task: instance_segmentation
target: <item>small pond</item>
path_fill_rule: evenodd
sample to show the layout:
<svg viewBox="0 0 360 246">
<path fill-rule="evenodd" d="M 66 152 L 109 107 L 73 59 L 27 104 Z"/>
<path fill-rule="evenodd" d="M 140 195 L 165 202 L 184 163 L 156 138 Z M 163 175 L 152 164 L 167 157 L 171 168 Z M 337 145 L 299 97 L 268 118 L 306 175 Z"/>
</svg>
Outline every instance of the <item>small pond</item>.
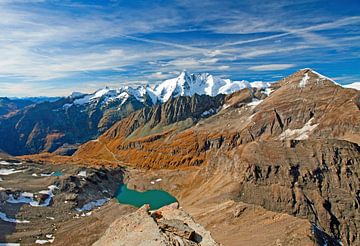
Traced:
<svg viewBox="0 0 360 246">
<path fill-rule="evenodd" d="M 60 171 L 56 171 L 52 173 L 51 176 L 59 177 L 64 175 L 63 174 L 61 171 Z"/>
<path fill-rule="evenodd" d="M 150 190 L 143 192 L 138 191 L 127 188 L 127 184 L 122 184 L 118 189 L 116 194 L 116 198 L 120 203 L 125 204 L 132 205 L 136 207 L 140 207 L 145 204 L 149 204 L 151 210 L 159 209 L 164 206 L 172 203 L 177 202 L 176 198 L 172 196 L 168 193 L 162 190 Z"/>
</svg>

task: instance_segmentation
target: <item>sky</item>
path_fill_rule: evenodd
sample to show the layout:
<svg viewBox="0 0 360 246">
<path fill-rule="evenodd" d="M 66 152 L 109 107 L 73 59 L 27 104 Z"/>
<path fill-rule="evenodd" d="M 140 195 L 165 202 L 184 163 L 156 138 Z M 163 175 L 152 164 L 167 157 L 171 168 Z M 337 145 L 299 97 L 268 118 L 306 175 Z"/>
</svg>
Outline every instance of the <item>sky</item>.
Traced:
<svg viewBox="0 0 360 246">
<path fill-rule="evenodd" d="M 342 85 L 360 81 L 360 0 L 293 0 L 262 1 L 258 0 L 165 0 L 101 0 L 97 1 L 45 0 L 0 0 L 0 96 L 58 96 L 69 95 L 72 91 L 91 92 L 105 86 L 115 87 L 143 85 L 147 83 L 154 85 L 166 79 L 175 77 L 183 70 L 193 73 L 204 72 L 234 80 L 263 81 L 276 81 L 302 68 L 309 67 L 335 80 Z"/>
</svg>

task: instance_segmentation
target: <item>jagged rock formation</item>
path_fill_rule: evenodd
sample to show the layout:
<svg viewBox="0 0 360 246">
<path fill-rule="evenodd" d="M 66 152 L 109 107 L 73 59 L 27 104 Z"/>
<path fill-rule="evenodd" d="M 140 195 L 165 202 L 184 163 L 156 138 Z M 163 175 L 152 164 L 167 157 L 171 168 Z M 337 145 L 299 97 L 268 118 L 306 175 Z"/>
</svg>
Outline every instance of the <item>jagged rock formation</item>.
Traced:
<svg viewBox="0 0 360 246">
<path fill-rule="evenodd" d="M 360 185 L 359 179 L 360 165 L 360 92 L 352 89 L 344 89 L 329 79 L 309 69 L 303 69 L 271 86 L 273 91 L 268 97 L 255 89 L 246 89 L 225 97 L 223 107 L 215 114 L 205 119 L 195 120 L 184 126 L 184 117 L 174 118 L 172 113 L 181 108 L 180 104 L 165 115 L 155 108 L 140 111 L 117 123 L 96 141 L 85 144 L 75 153 L 78 158 L 100 158 L 116 161 L 123 161 L 130 165 L 151 168 L 180 168 L 192 166 L 201 166 L 208 176 L 216 172 L 231 177 L 233 182 L 238 184 L 238 188 L 233 194 L 233 198 L 245 202 L 259 205 L 271 211 L 285 212 L 298 217 L 306 218 L 346 245 L 356 245 L 360 243 L 359 227 Z"/>
<path fill-rule="evenodd" d="M 214 246 L 218 245 L 211 237 L 210 233 L 207 231 L 200 225 L 194 222 L 190 215 L 182 210 L 177 208 L 177 204 L 172 204 L 154 212 L 150 215 L 148 210 L 149 208 L 145 205 L 133 213 L 122 217 L 113 222 L 102 237 L 98 241 L 93 244 L 94 246 L 107 245 L 116 245 L 137 246 L 141 245 L 152 246 L 168 246 L 177 245 L 192 246 L 199 245 Z"/>
</svg>

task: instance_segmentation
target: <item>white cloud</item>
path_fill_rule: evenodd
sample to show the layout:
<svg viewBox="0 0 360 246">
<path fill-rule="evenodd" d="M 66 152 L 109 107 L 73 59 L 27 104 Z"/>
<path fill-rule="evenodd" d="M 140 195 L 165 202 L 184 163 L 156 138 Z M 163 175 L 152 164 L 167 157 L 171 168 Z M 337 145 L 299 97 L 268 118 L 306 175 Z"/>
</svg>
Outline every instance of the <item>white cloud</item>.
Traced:
<svg viewBox="0 0 360 246">
<path fill-rule="evenodd" d="M 146 78 L 150 80 L 153 79 L 157 80 L 161 80 L 169 78 L 169 74 L 166 74 L 162 72 L 156 72 L 154 73 L 153 73 L 149 75 L 146 76 Z"/>
<path fill-rule="evenodd" d="M 217 67 L 217 69 L 222 71 L 230 69 L 230 66 L 225 65 Z"/>
<path fill-rule="evenodd" d="M 265 65 L 262 65 L 252 66 L 248 68 L 248 70 L 255 71 L 271 71 L 284 70 L 295 66 L 295 64 L 269 64 Z"/>
<path fill-rule="evenodd" d="M 360 16 L 347 17 L 321 16 L 305 17 L 310 14 L 306 13 L 300 17 L 281 10 L 289 5 L 288 1 L 280 1 L 266 3 L 266 7 L 252 9 L 258 4 L 250 4 L 250 10 L 256 10 L 264 14 L 260 18 L 251 11 L 242 8 L 230 7 L 231 3 L 206 0 L 200 2 L 185 0 L 170 4 L 155 5 L 151 8 L 141 7 L 152 1 L 146 1 L 139 8 L 115 7 L 122 3 L 112 2 L 110 8 L 98 5 L 56 1 L 50 4 L 56 8 L 50 8 L 40 0 L 0 0 L 0 94 L 20 92 L 23 87 L 30 93 L 51 93 L 90 88 L 93 89 L 107 83 L 137 83 L 144 80 L 158 80 L 165 79 L 174 71 L 188 70 L 197 72 L 206 71 L 229 76 L 239 79 L 243 76 L 251 77 L 252 71 L 273 71 L 294 67 L 293 63 L 303 66 L 311 66 L 308 61 L 324 62 L 359 57 L 356 50 L 349 51 L 349 47 L 360 47 L 358 41 L 360 34 L 357 25 L 360 21 Z M 290 57 L 295 51 L 300 56 Z M 330 54 L 329 48 L 337 50 Z M 298 13 L 294 5 L 291 10 Z M 61 82 L 51 84 L 54 79 Z M 285 64 L 271 64 L 280 61 Z M 88 79 L 93 82 L 82 83 Z M 244 7 L 250 3 L 244 2 Z"/>
<path fill-rule="evenodd" d="M 312 47 L 313 46 L 305 45 L 298 45 L 300 46 L 288 47 L 282 48 L 268 47 L 264 49 L 255 48 L 251 50 L 241 54 L 240 57 L 245 58 L 254 58 L 260 56 L 272 54 L 277 53 L 282 53 L 297 50 L 302 50 L 307 49 Z"/>
</svg>

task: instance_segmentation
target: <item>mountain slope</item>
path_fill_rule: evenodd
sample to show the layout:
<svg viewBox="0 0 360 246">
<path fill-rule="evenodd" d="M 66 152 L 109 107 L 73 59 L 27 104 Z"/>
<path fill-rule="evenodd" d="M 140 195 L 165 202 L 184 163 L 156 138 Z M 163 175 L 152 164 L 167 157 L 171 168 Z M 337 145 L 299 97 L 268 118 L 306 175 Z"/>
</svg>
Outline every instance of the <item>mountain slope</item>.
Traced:
<svg viewBox="0 0 360 246">
<path fill-rule="evenodd" d="M 34 103 L 33 101 L 28 100 L 14 99 L 10 99 L 6 97 L 0 97 L 0 118 L 3 117 L 8 117 L 27 106 L 28 106 Z"/>
<path fill-rule="evenodd" d="M 346 89 L 335 84 L 330 80 L 309 69 L 304 69 L 271 86 L 273 92 L 268 96 L 256 89 L 245 89 L 225 97 L 223 108 L 218 113 L 188 129 L 174 133 L 164 131 L 156 133 L 163 136 L 154 136 L 153 132 L 139 130 L 139 114 L 134 114 L 113 126 L 100 138 L 120 160 L 128 161 L 124 146 L 131 142 L 129 150 L 146 153 L 150 152 L 158 162 L 148 157 L 149 161 L 141 161 L 144 166 L 150 165 L 152 167 L 167 165 L 165 155 L 154 149 L 161 145 L 164 153 L 172 153 L 172 149 L 177 144 L 185 150 L 192 144 L 196 147 L 195 155 L 205 152 L 213 146 L 227 145 L 233 148 L 249 142 L 263 140 L 288 140 L 327 139 L 331 138 L 348 140 L 359 144 L 360 127 L 359 100 L 359 91 Z M 79 151 L 78 155 L 84 152 L 86 156 L 92 156 L 91 152 L 87 153 L 85 144 Z M 88 145 L 102 145 L 99 141 L 88 143 Z M 141 144 L 143 140 L 144 142 L 153 142 L 146 151 L 147 144 Z M 156 109 L 149 112 L 156 116 Z M 173 107 L 189 107 L 181 104 Z M 128 140 L 128 136 L 133 133 L 133 138 Z M 132 145 L 142 147 L 132 149 Z M 154 138 L 149 141 L 143 137 Z M 303 87 L 305 77 L 307 81 Z M 138 140 L 134 135 L 139 135 Z M 171 160 L 173 154 L 169 154 Z M 138 164 L 132 158 L 134 164 Z M 183 156 L 181 152 L 178 156 Z"/>
<path fill-rule="evenodd" d="M 116 124 L 97 140 L 84 144 L 75 154 L 76 158 L 101 158 L 114 161 L 121 161 L 137 167 L 156 168 L 172 168 L 181 169 L 195 166 L 200 169 L 195 179 L 186 186 L 188 197 L 194 189 L 207 194 L 210 184 L 215 189 L 225 192 L 216 182 L 211 184 L 212 177 L 219 179 L 231 179 L 231 183 L 235 188 L 229 193 L 221 194 L 234 200 L 261 206 L 270 211 L 287 213 L 300 218 L 305 218 L 346 245 L 356 245 L 360 243 L 359 227 L 360 183 L 358 178 L 360 174 L 360 100 L 360 91 L 343 88 L 327 78 L 310 69 L 303 69 L 276 83 L 271 86 L 272 91 L 268 97 L 255 89 L 245 89 L 225 97 L 222 108 L 211 116 L 197 120 L 184 129 L 175 124 L 181 121 L 170 122 L 171 128 L 164 128 L 164 120 L 153 121 L 149 128 L 142 120 L 144 115 L 135 113 Z M 152 107 L 144 122 L 149 122 L 160 114 Z M 181 108 L 184 104 L 177 104 L 177 109 Z"/>
</svg>

